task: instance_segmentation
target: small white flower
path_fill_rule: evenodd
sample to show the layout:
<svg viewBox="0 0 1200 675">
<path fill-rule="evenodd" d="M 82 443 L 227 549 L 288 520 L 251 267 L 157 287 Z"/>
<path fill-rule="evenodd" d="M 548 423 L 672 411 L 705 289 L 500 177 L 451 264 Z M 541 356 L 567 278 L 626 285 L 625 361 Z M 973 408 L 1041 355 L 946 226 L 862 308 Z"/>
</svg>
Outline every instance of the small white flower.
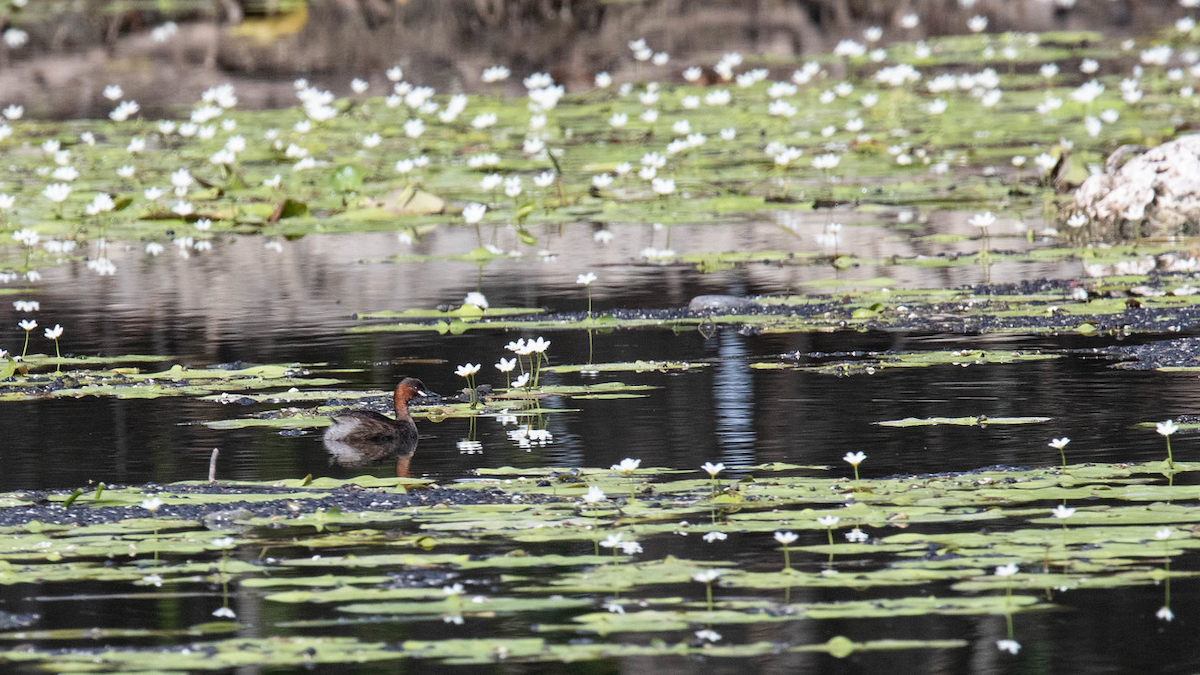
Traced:
<svg viewBox="0 0 1200 675">
<path fill-rule="evenodd" d="M 463 208 L 462 215 L 467 224 L 475 224 L 480 222 L 487 209 L 485 205 L 477 203 L 471 203 Z"/>
<path fill-rule="evenodd" d="M 456 583 L 452 585 L 443 586 L 443 593 L 448 596 L 457 596 L 464 593 L 464 586 L 460 583 Z"/>
<path fill-rule="evenodd" d="M 861 543 L 869 540 L 869 536 L 859 528 L 857 527 L 847 532 L 844 535 L 847 540 L 853 543 Z"/>
<path fill-rule="evenodd" d="M 703 629 L 695 632 L 695 636 L 702 641 L 716 642 L 722 639 L 722 635 L 710 629 Z"/>
<path fill-rule="evenodd" d="M 576 283 L 581 285 L 588 286 L 598 278 L 593 272 L 589 272 L 585 274 L 581 274 L 577 276 Z"/>
<path fill-rule="evenodd" d="M 606 499 L 606 495 L 602 489 L 594 485 L 589 487 L 587 493 L 583 495 L 582 500 L 586 503 L 596 503 Z"/>
<path fill-rule="evenodd" d="M 51 175 L 54 179 L 68 182 L 73 181 L 79 177 L 79 173 L 78 170 L 71 166 L 61 166 L 56 168 Z"/>
<path fill-rule="evenodd" d="M 651 180 L 652 190 L 656 193 L 664 196 L 672 193 L 675 191 L 676 187 L 674 179 L 665 179 L 656 177 Z"/>
<path fill-rule="evenodd" d="M 227 618 L 231 619 L 236 618 L 235 612 L 231 609 L 227 607 L 222 607 L 212 612 L 213 617 L 223 618 Z"/>
<path fill-rule="evenodd" d="M 151 511 L 152 513 L 158 510 L 164 503 L 159 497 L 156 496 L 152 498 L 141 502 L 140 506 L 144 509 Z"/>
<path fill-rule="evenodd" d="M 996 216 L 989 211 L 976 214 L 969 219 L 968 223 L 976 227 L 983 229 L 993 225 L 996 221 Z"/>
<path fill-rule="evenodd" d="M 462 303 L 472 305 L 484 310 L 488 309 L 489 305 L 485 295 L 477 291 L 472 291 L 467 294 Z"/>
<path fill-rule="evenodd" d="M 599 545 L 606 548 L 615 548 L 621 545 L 623 536 L 621 533 L 614 533 L 599 542 Z"/>
<path fill-rule="evenodd" d="M 48 185 L 41 194 L 51 201 L 56 203 L 60 203 L 66 200 L 71 191 L 71 187 L 65 183 L 56 183 Z"/>
<path fill-rule="evenodd" d="M 176 188 L 189 188 L 194 181 L 195 180 L 186 168 L 180 168 L 171 174 L 171 179 L 172 185 Z"/>
<path fill-rule="evenodd" d="M 405 122 L 403 126 L 405 135 L 411 138 L 418 138 L 425 132 L 425 123 L 419 118 L 414 118 Z"/>
<path fill-rule="evenodd" d="M 611 470 L 626 474 L 631 474 L 639 468 L 641 461 L 640 459 L 626 458 L 619 463 L 611 466 Z"/>
<path fill-rule="evenodd" d="M 494 365 L 501 372 L 510 372 L 515 369 L 516 362 L 516 358 L 508 359 L 501 357 L 499 362 Z"/>
<path fill-rule="evenodd" d="M 800 537 L 796 533 L 789 531 L 788 532 L 776 531 L 774 534 L 774 539 L 781 544 L 788 545 L 795 542 Z"/>
<path fill-rule="evenodd" d="M 493 83 L 505 80 L 511 75 L 510 70 L 504 66 L 498 65 L 485 68 L 482 73 L 481 80 L 485 83 Z"/>
<path fill-rule="evenodd" d="M 995 576 L 1003 578 L 1015 575 L 1018 571 L 1018 566 L 1014 563 L 1007 563 L 1009 564 L 995 567 Z"/>
<path fill-rule="evenodd" d="M 1017 654 L 1021 648 L 1020 643 L 1014 640 L 1008 639 L 1001 639 L 996 642 L 997 648 L 1001 651 L 1006 651 L 1013 655 Z"/>
<path fill-rule="evenodd" d="M 1052 514 L 1055 518 L 1064 519 L 1068 518 L 1076 512 L 1076 508 L 1066 507 L 1065 505 L 1059 504 L 1052 510 Z"/>
<path fill-rule="evenodd" d="M 1174 618 L 1174 614 L 1169 607 L 1165 606 L 1156 611 L 1156 618 L 1169 622 L 1171 622 Z"/>
<path fill-rule="evenodd" d="M 712 464 L 711 462 L 707 462 L 700 467 L 707 473 L 714 477 L 726 468 L 723 463 Z"/>
<path fill-rule="evenodd" d="M 468 363 L 463 365 L 458 366 L 455 371 L 455 374 L 461 377 L 467 377 L 476 373 L 480 370 L 481 366 L 480 364 L 474 364 Z"/>
<path fill-rule="evenodd" d="M 840 518 L 836 516 L 824 516 L 817 519 L 817 523 L 827 528 L 831 528 L 835 526 L 840 522 Z"/>
<path fill-rule="evenodd" d="M 1165 540 L 1171 537 L 1172 531 L 1170 527 L 1165 527 L 1160 529 L 1156 530 L 1155 534 L 1155 538 L 1159 540 Z"/>
<path fill-rule="evenodd" d="M 526 138 L 523 143 L 522 150 L 524 154 L 532 156 L 537 155 L 543 151 L 546 146 L 545 141 L 539 138 Z M 512 177 L 519 179 L 519 177 Z"/>
<path fill-rule="evenodd" d="M 720 576 L 721 571 L 717 569 L 710 569 L 693 575 L 693 579 L 698 582 L 707 584 L 712 582 Z"/>
<path fill-rule="evenodd" d="M 115 207 L 115 203 L 111 196 L 105 193 L 100 193 L 95 196 L 93 200 L 85 209 L 86 214 L 94 216 L 105 212 L 112 211 Z"/>
<path fill-rule="evenodd" d="M 54 328 L 48 328 L 44 329 L 44 335 L 47 339 L 56 340 L 63 334 L 64 329 L 60 324 L 55 324 Z"/>
<path fill-rule="evenodd" d="M 25 45 L 28 41 L 29 36 L 27 32 L 19 28 L 11 27 L 4 31 L 2 37 L 3 41 L 9 48 L 16 49 Z"/>
<path fill-rule="evenodd" d="M 1169 436 L 1176 432 L 1179 428 L 1177 424 L 1172 420 L 1168 420 L 1157 424 L 1156 425 L 1156 430 L 1160 435 Z"/>
<path fill-rule="evenodd" d="M 727 539 L 728 535 L 722 532 L 717 531 L 713 531 L 706 534 L 702 537 L 705 542 L 710 543 L 718 541 L 723 541 Z"/>
<path fill-rule="evenodd" d="M 1049 447 L 1062 450 L 1071 440 L 1067 437 L 1061 437 L 1063 438 L 1052 439 L 1052 441 L 1048 443 Z"/>
<path fill-rule="evenodd" d="M 865 460 L 866 456 L 864 452 L 859 451 L 857 452 L 848 452 L 843 456 L 843 460 L 853 466 L 857 466 Z"/>
</svg>

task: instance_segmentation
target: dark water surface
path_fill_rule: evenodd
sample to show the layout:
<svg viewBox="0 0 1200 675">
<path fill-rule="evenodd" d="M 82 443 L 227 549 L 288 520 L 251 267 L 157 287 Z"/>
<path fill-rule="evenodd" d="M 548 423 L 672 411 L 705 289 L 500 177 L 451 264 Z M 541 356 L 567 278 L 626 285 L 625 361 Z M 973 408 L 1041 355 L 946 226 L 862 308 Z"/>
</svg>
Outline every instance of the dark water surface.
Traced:
<svg viewBox="0 0 1200 675">
<path fill-rule="evenodd" d="M 1136 424 L 1193 412 L 1200 401 L 1200 381 L 1193 375 L 1121 371 L 1086 350 L 1107 343 L 1083 338 L 865 334 L 744 335 L 725 327 L 708 338 L 695 331 L 629 330 L 595 336 L 595 362 L 667 358 L 712 364 L 684 372 L 583 376 L 546 374 L 545 383 L 618 380 L 657 387 L 644 398 L 605 400 L 547 399 L 546 407 L 575 409 L 541 418 L 554 439 L 545 446 L 522 450 L 494 417 L 477 421 L 482 453 L 461 454 L 457 443 L 468 436 L 468 420 L 418 421 L 422 437 L 412 468 L 415 474 L 453 482 L 481 466 L 605 466 L 631 456 L 647 465 L 692 469 L 709 460 L 735 467 L 772 461 L 841 466 L 844 452 L 865 450 L 864 476 L 969 470 L 995 464 L 1041 466 L 1059 462 L 1049 438 L 1070 436 L 1069 461 L 1145 461 L 1163 457 L 1162 437 Z M 154 259 L 132 247 L 114 257 L 119 274 L 81 284 L 83 262 L 47 270 L 39 321 L 64 323 L 67 352 L 170 354 L 195 367 L 224 362 L 323 362 L 362 370 L 349 375 L 351 388 L 389 390 L 401 376 L 414 375 L 445 394 L 464 384 L 452 371 L 461 362 L 484 363 L 479 381 L 505 384 L 492 365 L 515 332 L 348 334 L 354 311 L 437 306 L 478 288 L 495 305 L 581 310 L 587 297 L 573 276 L 591 268 L 601 277 L 593 287 L 595 308 L 680 306 L 699 293 L 777 293 L 803 287 L 804 277 L 829 277 L 833 271 L 764 267 L 703 275 L 688 267 L 637 263 L 638 237 L 630 233 L 626 250 L 557 244 L 563 253 L 551 260 L 499 261 L 478 272 L 459 262 L 390 263 L 377 260 L 406 248 L 392 234 L 302 238 L 275 254 L 254 237 L 222 242 L 214 250 L 185 259 L 170 251 Z M 969 648 L 856 654 L 844 660 L 816 653 L 728 660 L 634 659 L 587 664 L 587 672 L 743 672 L 750 666 L 760 672 L 1183 673 L 1200 669 L 1200 645 L 1180 638 L 1189 628 L 1185 611 L 1170 625 L 1154 619 L 1164 589 L 1141 588 L 1056 593 L 1057 611 L 1014 616 L 1022 659 L 1011 659 L 994 647 L 1006 630 L 1003 617 L 913 617 L 724 627 L 731 645 L 755 641 L 818 643 L 840 634 L 859 641 L 880 638 L 966 638 Z M 196 422 L 239 417 L 257 408 L 185 399 L 125 400 L 86 398 L 0 405 L 5 438 L 0 490 L 203 479 L 212 447 L 222 448 L 219 476 L 226 480 L 389 474 L 390 465 L 351 469 L 330 466 L 317 431 L 289 437 L 266 429 L 215 431 Z M 110 598 L 113 585 L 0 586 L 5 611 L 41 613 L 38 628 L 189 626 L 210 620 L 212 587 L 181 583 L 178 598 Z M 952 348 L 1080 350 L 1064 358 L 1011 365 L 898 369 L 851 377 L 749 368 L 749 363 L 788 353 Z M 245 636 L 342 634 L 390 642 L 446 636 L 439 622 L 390 623 L 315 629 L 274 627 L 278 622 L 329 617 L 328 607 L 267 603 L 252 588 L 232 596 Z M 888 428 L 875 423 L 909 416 L 1049 416 L 1044 425 Z M 762 539 L 732 534 L 729 542 L 742 569 L 775 570 L 779 551 Z M 647 558 L 710 556 L 697 536 L 646 540 Z M 551 363 L 586 362 L 586 335 L 549 331 Z M 456 635 L 528 636 L 528 626 L 519 618 L 470 621 Z M 1018 266 L 990 270 L 994 280 L 1073 274 L 1074 268 Z M 1173 607 L 1186 608 L 1200 601 L 1200 583 L 1179 576 L 1172 581 Z M 854 599 L 854 590 L 795 589 L 791 602 Z M 447 672 L 445 666 L 416 660 L 403 663 L 404 672 Z M 1197 451 L 1195 439 L 1176 435 L 1175 456 L 1187 458 Z M 561 665 L 509 665 L 510 673 L 561 672 Z M 952 268 L 961 284 L 982 281 L 983 269 Z M 1173 573 L 1197 568 L 1194 554 L 1173 557 Z M 491 593 L 495 578 L 464 579 L 471 591 Z M 658 592 L 694 597 L 695 587 L 667 587 Z M 849 270 L 865 278 L 907 270 Z M 939 583 L 903 594 L 948 593 Z M 337 672 L 377 672 L 378 667 L 344 665 Z M 917 275 L 910 284 L 936 284 L 938 280 Z"/>
<path fill-rule="evenodd" d="M 478 420 L 481 454 L 461 455 L 455 444 L 468 436 L 468 420 L 422 421 L 415 473 L 450 481 L 478 466 L 605 466 L 629 456 L 648 466 L 692 468 L 711 460 L 735 467 L 770 461 L 835 464 L 846 451 L 865 450 L 870 475 L 968 470 L 992 464 L 1037 465 L 1056 460 L 1048 438 L 1069 435 L 1072 458 L 1105 461 L 1158 459 L 1162 438 L 1133 424 L 1176 416 L 1196 409 L 1200 384 L 1193 375 L 1118 371 L 1085 351 L 1106 342 L 1075 337 L 921 336 L 858 333 L 749 335 L 724 327 L 708 338 L 696 331 L 626 330 L 594 336 L 594 362 L 682 359 L 710 365 L 680 373 L 544 374 L 545 384 L 617 381 L 655 386 L 644 398 L 607 400 L 547 399 L 546 407 L 573 409 L 540 420 L 555 438 L 547 445 L 521 450 L 493 417 Z M 283 254 L 264 249 L 255 237 L 220 243 L 213 250 L 184 259 L 169 252 L 156 259 L 132 248 L 113 257 L 121 272 L 97 279 L 77 263 L 47 270 L 38 323 L 65 325 L 64 352 L 87 354 L 156 354 L 195 368 L 222 363 L 322 363 L 348 369 L 349 388 L 390 390 L 402 376 L 417 376 L 439 393 L 452 394 L 466 384 L 452 372 L 458 363 L 483 363 L 478 382 L 505 386 L 504 376 L 492 367 L 521 332 L 477 331 L 455 336 L 424 332 L 349 334 L 355 312 L 432 307 L 461 301 L 468 291 L 481 290 L 494 306 L 527 306 L 567 312 L 586 309 L 586 293 L 573 277 L 586 269 L 598 272 L 592 298 L 597 313 L 613 307 L 680 307 L 701 293 L 760 294 L 802 289 L 806 276 L 829 278 L 830 269 L 762 267 L 703 275 L 686 265 L 641 264 L 630 250 L 562 247 L 556 258 L 499 261 L 477 272 L 474 265 L 454 262 L 388 263 L 378 254 L 403 248 L 391 235 L 317 236 L 286 244 Z M 203 478 L 212 447 L 221 447 L 221 478 L 270 479 L 355 473 L 329 466 L 317 431 L 292 438 L 264 429 L 216 431 L 196 423 L 243 416 L 259 408 L 181 398 L 142 400 L 84 399 L 8 403 L 0 408 L 0 424 L 7 430 L 0 489 L 69 488 L 89 482 L 132 483 Z M 792 353 L 968 348 L 1080 350 L 1065 358 L 1013 365 L 896 369 L 843 378 L 816 373 L 751 369 L 749 364 Z M 875 423 L 903 417 L 1050 416 L 1048 423 L 1019 426 L 886 428 Z M 585 363 L 588 349 L 586 333 L 549 331 L 551 364 Z M 1054 265 L 1015 265 L 990 271 L 992 280 L 1071 273 Z M 981 281 L 984 271 L 970 266 L 951 269 L 961 283 Z M 12 313 L 6 348 L 19 350 L 22 334 Z M 845 272 L 849 278 L 912 272 L 883 268 Z M 914 284 L 939 285 L 941 269 L 910 278 Z M 33 350 L 50 345 L 35 335 Z"/>
</svg>

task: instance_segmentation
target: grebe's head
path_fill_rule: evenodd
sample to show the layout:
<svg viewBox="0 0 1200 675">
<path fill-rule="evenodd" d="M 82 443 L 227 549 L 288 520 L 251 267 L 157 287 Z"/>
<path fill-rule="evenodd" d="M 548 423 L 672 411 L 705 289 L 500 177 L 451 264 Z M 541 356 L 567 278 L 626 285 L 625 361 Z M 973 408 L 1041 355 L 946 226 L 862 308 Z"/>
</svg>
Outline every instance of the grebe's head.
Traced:
<svg viewBox="0 0 1200 675">
<path fill-rule="evenodd" d="M 400 382 L 396 389 L 395 395 L 397 399 L 407 401 L 416 397 L 426 397 L 437 395 L 427 389 L 422 381 L 416 378 L 407 377 Z"/>
</svg>

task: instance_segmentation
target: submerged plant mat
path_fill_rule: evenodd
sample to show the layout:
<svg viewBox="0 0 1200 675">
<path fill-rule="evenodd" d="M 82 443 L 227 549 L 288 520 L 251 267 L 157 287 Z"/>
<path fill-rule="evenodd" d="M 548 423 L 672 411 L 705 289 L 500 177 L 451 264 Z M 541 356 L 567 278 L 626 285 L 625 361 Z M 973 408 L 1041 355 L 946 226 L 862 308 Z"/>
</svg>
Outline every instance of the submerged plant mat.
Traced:
<svg viewBox="0 0 1200 675">
<path fill-rule="evenodd" d="M 230 605 L 240 613 L 302 605 L 310 608 L 299 621 L 272 610 L 259 638 L 198 639 L 237 629 L 236 617 L 164 631 L 156 627 L 40 629 L 37 623 L 0 633 L 0 639 L 35 645 L 0 652 L 0 663 L 32 662 L 58 671 L 121 672 L 222 669 L 243 665 L 333 664 L 417 658 L 452 664 L 592 660 L 628 655 L 752 656 L 785 650 L 822 651 L 839 657 L 870 649 L 957 649 L 967 644 L 956 640 L 875 640 L 861 643 L 842 637 L 811 644 L 743 642 L 739 626 L 836 620 L 847 626 L 872 618 L 1011 614 L 1060 609 L 1056 596 L 1064 590 L 1147 586 L 1196 576 L 1184 562 L 1200 554 L 1198 486 L 1183 484 L 1200 463 L 1074 464 L 1062 469 L 995 468 L 960 474 L 853 480 L 829 474 L 829 468 L 772 463 L 747 468 L 736 478 L 642 467 L 627 473 L 603 469 L 501 468 L 482 471 L 479 478 L 446 486 L 402 478 L 317 479 L 111 488 L 71 493 L 0 494 L 5 526 L 0 527 L 0 584 L 39 584 L 52 597 L 56 582 L 90 581 L 89 592 L 164 601 L 182 594 L 218 609 L 223 583 L 236 590 Z M 726 532 L 731 539 L 704 544 L 705 561 L 598 548 L 598 540 L 617 534 L 650 550 L 683 536 L 696 540 L 711 532 Z M 383 642 L 344 636 L 348 628 L 398 622 L 438 624 L 444 639 Z M 516 616 L 529 635 L 484 639 L 456 626 Z M 787 570 L 773 532 L 797 532 Z M 694 575 L 718 569 L 710 608 Z M 841 589 L 853 595 L 819 602 L 803 589 Z M 690 635 L 700 628 L 715 628 L 724 639 L 705 646 Z M 308 631 L 303 638 L 271 635 L 272 624 Z M 1066 520 L 1052 517 L 1051 507 L 1065 502 L 1078 510 Z M 1017 575 L 999 578 L 993 569 L 1010 562 L 1019 565 Z M 594 486 L 607 498 L 590 504 L 581 499 Z M 138 640 L 154 636 L 176 646 L 148 647 Z M 853 528 L 866 533 L 861 543 L 842 536 Z M 153 514 L 143 505 L 152 495 L 163 502 Z M 759 551 L 751 560 L 740 554 L 747 544 Z M 54 645 L 87 639 L 82 649 Z M 449 596 L 442 587 L 457 583 L 463 587 Z M 86 601 L 86 596 L 56 598 L 59 602 Z M 817 519 L 837 516 L 832 528 Z"/>
<path fill-rule="evenodd" d="M 859 374 L 873 374 L 878 371 L 890 368 L 912 368 L 943 365 L 950 365 L 964 367 L 987 364 L 1009 364 L 1018 362 L 1057 359 L 1060 355 L 1030 352 L 959 349 L 957 350 L 912 352 L 906 353 L 869 353 L 858 356 L 852 361 L 841 360 L 832 362 L 799 363 L 794 360 L 786 361 L 750 363 L 750 368 L 774 370 L 800 370 L 841 376 Z"/>
<path fill-rule="evenodd" d="M 173 396 L 199 396 L 220 392 L 303 386 L 328 386 L 341 383 L 339 378 L 314 376 L 313 371 L 320 368 L 319 364 L 281 364 L 234 367 L 188 368 L 177 364 L 163 371 L 143 372 L 135 367 L 95 370 L 70 370 L 62 372 L 34 372 L 0 381 L 0 401 L 15 401 L 51 398 L 79 398 L 87 396 L 146 399 Z M 62 359 L 64 363 L 75 365 L 104 361 Z M 155 357 L 129 357 L 134 360 L 153 361 Z M 50 358 L 47 363 L 54 363 L 56 359 Z"/>
<path fill-rule="evenodd" d="M 1200 321 L 1200 290 L 1189 285 L 1194 279 L 1184 274 L 1101 277 L 1078 287 L 1087 290 L 1087 298 L 1074 298 L 1075 282 L 1051 281 L 1012 285 L 980 285 L 962 288 L 896 289 L 876 287 L 887 282 L 858 284 L 833 294 L 756 297 L 752 308 L 697 312 L 676 310 L 616 310 L 589 319 L 585 314 L 546 314 L 443 320 L 431 320 L 421 311 L 397 322 L 352 326 L 350 332 L 430 332 L 460 334 L 469 331 L 601 331 L 617 329 L 653 329 L 714 331 L 723 326 L 738 326 L 764 333 L 825 332 L 842 330 L 968 333 L 1117 335 L 1173 332 Z M 995 351 L 976 356 L 998 362 L 1051 357 L 1029 353 L 1012 353 L 1010 357 Z M 916 355 L 881 361 L 880 366 L 931 365 Z M 946 362 L 965 364 L 971 361 L 946 352 Z M 827 364 L 814 370 L 837 373 L 837 365 Z M 851 365 L 842 375 L 863 370 Z M 579 368 L 603 369 L 601 364 Z"/>
<path fill-rule="evenodd" d="M 391 411 L 391 396 L 383 391 L 289 390 L 272 394 L 212 395 L 202 399 L 224 403 L 299 403 L 322 401 L 324 405 L 304 407 L 298 405 L 257 412 L 240 418 L 205 421 L 204 426 L 223 430 L 256 427 L 279 429 L 321 428 L 330 425 L 330 418 L 351 409 L 373 409 L 382 413 Z M 427 404 L 414 404 L 410 411 L 413 417 L 438 422 L 453 418 L 486 417 L 534 417 L 542 415 L 575 412 L 574 408 L 545 406 L 542 401 L 551 397 L 592 400 L 638 398 L 657 387 L 650 385 L 631 385 L 619 382 L 603 382 L 593 384 L 571 385 L 548 385 L 533 389 L 507 389 L 483 398 L 474 405 L 449 399 Z M 668 370 L 673 365 L 663 362 L 645 362 L 644 370 Z M 370 399 L 375 405 L 344 404 L 361 399 Z"/>
</svg>

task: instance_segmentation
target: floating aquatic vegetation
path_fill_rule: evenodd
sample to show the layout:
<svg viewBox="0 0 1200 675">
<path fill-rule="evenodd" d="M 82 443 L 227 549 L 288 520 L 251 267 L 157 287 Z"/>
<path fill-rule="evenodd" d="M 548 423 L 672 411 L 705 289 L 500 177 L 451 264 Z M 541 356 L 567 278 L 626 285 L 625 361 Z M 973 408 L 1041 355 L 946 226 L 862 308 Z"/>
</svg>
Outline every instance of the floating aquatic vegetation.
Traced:
<svg viewBox="0 0 1200 675">
<path fill-rule="evenodd" d="M 189 368 L 177 364 L 166 370 L 145 373 L 134 367 L 105 370 L 81 370 L 51 374 L 31 373 L 12 380 L 0 381 L 0 400 L 29 400 L 45 398 L 77 398 L 88 396 L 123 398 L 157 398 L 167 396 L 198 396 L 221 392 L 300 386 L 326 386 L 341 383 L 342 379 L 314 376 L 314 369 L 319 370 L 320 365 L 291 364 L 287 365 L 264 365 L 237 367 Z M 74 361 L 79 364 L 104 363 L 112 361 L 83 359 Z M 151 357 L 134 357 L 135 362 L 161 360 Z"/>
<path fill-rule="evenodd" d="M 5 525 L 0 583 L 136 583 L 148 598 L 201 581 L 223 580 L 271 605 L 308 604 L 332 615 L 298 622 L 312 629 L 350 625 L 337 615 L 362 615 L 362 621 L 446 621 L 452 624 L 508 615 L 557 617 L 537 623 L 535 635 L 598 635 L 586 650 L 573 651 L 547 637 L 522 637 L 507 658 L 546 660 L 598 658 L 630 648 L 611 638 L 633 632 L 670 636 L 702 626 L 728 634 L 738 625 L 934 615 L 1010 615 L 1056 608 L 1055 590 L 1153 585 L 1166 578 L 1157 561 L 1200 550 L 1200 540 L 1180 536 L 1151 547 L 1164 526 L 1186 529 L 1200 518 L 1187 503 L 1200 497 L 1200 487 L 1163 482 L 1165 463 L 1067 465 L 1065 470 L 998 468 L 963 474 L 849 479 L 824 476 L 823 468 L 773 464 L 741 469 L 752 477 L 712 487 L 723 466 L 688 472 L 641 467 L 631 461 L 608 469 L 499 469 L 480 471 L 488 477 L 439 490 L 425 481 L 398 478 L 312 479 L 269 482 L 187 483 L 156 487 L 153 500 L 140 488 L 111 488 L 78 496 L 49 494 L 50 506 L 34 507 L 44 497 L 17 492 L 2 498 L 23 511 L 40 508 L 45 519 Z M 790 563 L 780 571 L 779 560 L 748 565 L 723 558 L 722 537 L 711 537 L 714 556 L 702 561 L 635 552 L 619 560 L 592 552 L 599 527 L 616 540 L 647 543 L 728 530 L 743 540 L 785 541 Z M 452 663 L 480 662 L 482 643 L 460 638 L 379 646 L 314 637 L 307 643 L 309 659 L 426 658 Z M 236 663 L 291 663 L 293 652 L 268 640 L 206 642 L 210 668 L 235 662 L 223 650 L 236 649 Z M 822 601 L 786 599 L 804 589 L 896 589 L 886 598 Z M 145 669 L 152 652 L 124 649 L 85 652 L 104 669 Z M 868 648 L 953 648 L 958 642 L 881 643 L 874 646 L 836 642 L 785 648 L 846 653 Z M 257 561 L 225 556 L 226 545 L 235 550 L 338 550 L 334 555 L 288 554 Z M 0 635 L 1 640 L 68 640 L 83 634 L 65 630 L 42 632 L 35 625 Z M 26 649 L 0 653 L 9 662 L 61 659 L 59 651 Z M 232 622 L 181 628 L 161 636 L 196 636 L 229 630 Z M 703 580 L 708 602 L 663 596 L 662 591 L 696 586 Z M 1082 504 L 1070 514 L 1070 529 L 1045 505 Z M 107 641 L 151 636 L 151 632 L 97 632 Z M 585 495 L 596 488 L 616 497 L 584 508 Z M 754 644 L 718 640 L 730 653 L 755 652 Z M 933 584 L 939 592 L 903 593 L 904 587 Z M 202 525 L 216 516 L 233 529 L 211 530 Z M 1011 563 L 1018 572 L 999 578 L 990 570 Z M 735 494 L 738 510 L 713 513 Z M 1195 471 L 1196 463 L 1175 462 L 1175 472 Z M 1170 578 L 1192 578 L 1195 572 L 1174 571 Z M 179 653 L 179 667 L 198 667 Z M 71 514 L 87 520 L 51 522 Z M 618 592 L 628 605 L 606 599 Z"/>
<path fill-rule="evenodd" d="M 759 362 L 750 364 L 750 368 L 800 370 L 843 376 L 858 374 L 873 374 L 878 371 L 893 368 L 909 368 L 942 365 L 953 365 L 963 367 L 987 364 L 1003 364 L 1059 358 L 1061 355 L 1012 351 L 967 350 L 931 351 L 855 355 L 854 360 L 829 362 L 825 360 L 816 363 L 782 362 Z"/>
<path fill-rule="evenodd" d="M 906 418 L 898 420 L 888 420 L 876 422 L 881 426 L 890 427 L 909 427 L 947 425 L 966 426 L 975 426 L 1029 424 L 1035 424 L 1047 422 L 1052 418 L 1035 416 L 1017 417 L 968 416 L 955 418 L 940 417 L 924 418 Z"/>
</svg>

